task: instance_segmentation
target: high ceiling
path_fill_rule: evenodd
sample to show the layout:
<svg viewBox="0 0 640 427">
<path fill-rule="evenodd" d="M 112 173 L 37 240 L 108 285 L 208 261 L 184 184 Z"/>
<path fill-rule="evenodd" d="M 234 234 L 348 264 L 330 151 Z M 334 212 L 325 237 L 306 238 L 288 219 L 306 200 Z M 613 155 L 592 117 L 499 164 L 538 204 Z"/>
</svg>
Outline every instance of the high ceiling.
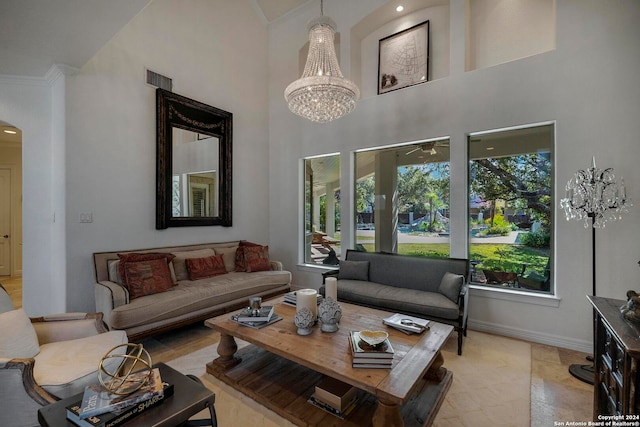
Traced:
<svg viewBox="0 0 640 427">
<path fill-rule="evenodd" d="M 139 13 L 152 0 L 0 0 L 0 75 L 9 75 L 43 77 L 53 64 L 65 64 L 73 67 L 80 68 L 125 25 Z M 261 13 L 265 23 L 273 21 L 310 0 L 251 0 L 257 13 Z"/>
</svg>

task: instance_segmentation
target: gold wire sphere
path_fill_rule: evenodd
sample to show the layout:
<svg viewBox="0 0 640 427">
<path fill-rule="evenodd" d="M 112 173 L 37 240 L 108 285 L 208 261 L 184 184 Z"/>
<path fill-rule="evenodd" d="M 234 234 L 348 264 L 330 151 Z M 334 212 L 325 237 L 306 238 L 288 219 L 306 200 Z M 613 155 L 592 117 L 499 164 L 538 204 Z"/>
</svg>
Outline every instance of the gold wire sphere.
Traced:
<svg viewBox="0 0 640 427">
<path fill-rule="evenodd" d="M 102 358 L 99 364 L 98 377 L 100 384 L 110 393 L 118 395 L 127 395 L 138 390 L 149 382 L 152 372 L 152 365 L 151 358 L 148 352 L 143 348 L 142 344 L 127 343 L 116 346 L 107 352 Z M 118 358 L 122 359 L 113 372 L 111 372 L 104 366 L 107 360 L 114 358 Z M 119 350 L 125 347 L 125 351 Z"/>
</svg>

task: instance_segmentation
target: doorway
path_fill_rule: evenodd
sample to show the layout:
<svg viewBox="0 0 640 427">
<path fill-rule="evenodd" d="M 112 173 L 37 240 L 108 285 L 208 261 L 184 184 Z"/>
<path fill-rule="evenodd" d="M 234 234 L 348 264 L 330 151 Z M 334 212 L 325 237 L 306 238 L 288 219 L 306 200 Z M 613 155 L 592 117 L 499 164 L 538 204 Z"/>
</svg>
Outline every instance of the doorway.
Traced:
<svg viewBox="0 0 640 427">
<path fill-rule="evenodd" d="M 22 172 L 22 131 L 8 123 L 0 121 L 0 283 L 7 284 L 11 283 L 12 292 L 10 294 L 21 302 L 22 286 Z"/>
</svg>

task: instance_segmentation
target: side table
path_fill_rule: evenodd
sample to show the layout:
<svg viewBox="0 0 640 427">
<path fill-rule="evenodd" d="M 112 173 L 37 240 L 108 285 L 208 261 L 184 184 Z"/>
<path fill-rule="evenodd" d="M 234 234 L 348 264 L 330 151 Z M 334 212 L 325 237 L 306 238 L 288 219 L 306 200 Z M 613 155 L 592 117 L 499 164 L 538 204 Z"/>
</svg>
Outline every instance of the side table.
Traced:
<svg viewBox="0 0 640 427">
<path fill-rule="evenodd" d="M 209 390 L 194 376 L 186 376 L 163 363 L 153 365 L 159 368 L 162 380 L 174 385 L 174 394 L 156 407 L 150 409 L 122 425 L 128 427 L 173 427 L 178 425 L 191 426 L 208 426 L 217 427 L 217 420 L 214 406 L 215 394 Z M 67 406 L 82 398 L 82 393 L 42 407 L 38 411 L 38 419 L 41 427 L 75 427 L 74 423 L 66 419 L 66 406 Z M 210 419 L 188 421 L 190 417 L 207 408 L 209 409 Z"/>
</svg>

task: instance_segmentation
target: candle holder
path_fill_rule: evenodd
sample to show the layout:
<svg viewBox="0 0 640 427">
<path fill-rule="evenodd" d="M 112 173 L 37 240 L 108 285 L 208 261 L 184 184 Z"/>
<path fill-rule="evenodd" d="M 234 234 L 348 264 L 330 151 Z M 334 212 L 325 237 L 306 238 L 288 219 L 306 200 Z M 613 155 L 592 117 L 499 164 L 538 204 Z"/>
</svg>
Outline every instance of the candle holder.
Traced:
<svg viewBox="0 0 640 427">
<path fill-rule="evenodd" d="M 342 313 L 339 304 L 330 297 L 326 297 L 318 307 L 318 313 L 319 319 L 321 323 L 321 331 L 326 332 L 336 332 L 338 329 L 338 324 L 341 318 Z"/>
<path fill-rule="evenodd" d="M 300 335 L 309 335 L 312 331 L 311 327 L 314 325 L 315 321 L 313 314 L 307 307 L 304 307 L 299 309 L 294 317 L 294 323 L 297 327 L 297 333 Z"/>
</svg>

